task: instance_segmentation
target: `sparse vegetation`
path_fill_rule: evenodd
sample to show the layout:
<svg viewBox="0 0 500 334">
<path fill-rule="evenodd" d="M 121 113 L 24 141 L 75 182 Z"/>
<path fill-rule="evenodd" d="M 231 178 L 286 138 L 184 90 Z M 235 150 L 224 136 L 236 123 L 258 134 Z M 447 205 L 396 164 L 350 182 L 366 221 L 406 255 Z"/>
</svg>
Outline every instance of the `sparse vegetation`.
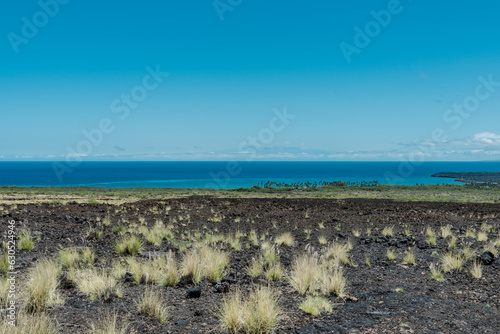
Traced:
<svg viewBox="0 0 500 334">
<path fill-rule="evenodd" d="M 265 334 L 269 333 L 273 333 L 281 317 L 282 312 L 278 304 L 278 300 L 276 294 L 268 288 L 264 287 L 258 287 L 251 291 L 245 300 L 240 291 L 237 290 L 225 298 L 221 307 L 218 312 L 218 317 L 221 323 L 221 327 L 231 333 Z"/>
<path fill-rule="evenodd" d="M 135 235 L 132 235 L 132 236 L 121 239 L 116 242 L 115 247 L 116 251 L 121 255 L 129 255 L 133 256 L 140 252 L 142 248 L 143 244 L 141 238 Z"/>
<path fill-rule="evenodd" d="M 25 250 L 29 251 L 33 250 L 34 246 L 34 241 L 30 231 L 27 229 L 22 229 L 19 233 L 17 244 L 19 250 Z"/>
<path fill-rule="evenodd" d="M 161 292 L 152 288 L 146 287 L 143 295 L 138 302 L 137 305 L 140 313 L 146 315 L 159 321 L 163 323 L 167 321 L 168 313 L 168 309 L 166 305 Z"/>
<path fill-rule="evenodd" d="M 299 308 L 306 313 L 311 314 L 315 316 L 319 315 L 322 311 L 330 313 L 333 311 L 332 305 L 331 304 L 326 298 L 317 296 L 316 297 L 310 296 L 308 296 L 304 301 L 300 303 Z"/>
<path fill-rule="evenodd" d="M 28 311 L 42 311 L 53 305 L 62 302 L 62 298 L 58 290 L 59 282 L 60 269 L 55 261 L 44 259 L 39 262 L 29 271 L 29 275 L 27 287 L 27 301 L 26 307 Z"/>
</svg>

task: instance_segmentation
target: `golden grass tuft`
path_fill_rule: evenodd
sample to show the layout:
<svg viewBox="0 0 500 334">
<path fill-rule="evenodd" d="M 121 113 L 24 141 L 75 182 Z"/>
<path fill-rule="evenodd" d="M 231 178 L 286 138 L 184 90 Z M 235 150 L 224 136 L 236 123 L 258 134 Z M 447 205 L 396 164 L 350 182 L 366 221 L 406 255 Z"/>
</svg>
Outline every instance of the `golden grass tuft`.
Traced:
<svg viewBox="0 0 500 334">
<path fill-rule="evenodd" d="M 119 295 L 119 291 L 117 287 L 117 279 L 105 271 L 91 268 L 93 269 L 85 269 L 76 271 L 74 279 L 77 287 L 83 294 L 87 295 L 90 299 L 94 301 L 102 298 L 107 299 L 113 295 Z"/>
<path fill-rule="evenodd" d="M 124 322 L 118 323 L 118 317 L 116 312 L 110 312 L 105 314 L 97 320 L 97 324 L 91 324 L 91 334 L 126 334 L 128 325 Z"/>
<path fill-rule="evenodd" d="M 28 275 L 27 292 L 27 298 L 26 307 L 28 311 L 42 311 L 53 305 L 60 303 L 62 298 L 58 292 L 60 269 L 56 262 L 52 260 L 45 259 L 38 262 L 35 267 L 31 268 Z"/>
<path fill-rule="evenodd" d="M 333 311 L 332 305 L 331 304 L 326 298 L 322 297 L 318 297 L 308 296 L 306 299 L 299 304 L 299 308 L 306 313 L 316 316 L 320 314 L 323 311 L 330 313 Z"/>
<path fill-rule="evenodd" d="M 181 265 L 183 274 L 190 276 L 195 284 L 199 283 L 205 276 L 212 280 L 220 280 L 224 275 L 229 263 L 229 254 L 219 249 L 213 248 L 205 244 L 198 244 L 185 254 Z"/>
<path fill-rule="evenodd" d="M 20 309 L 16 318 L 17 322 L 15 326 L 8 323 L 9 319 L 2 315 L 0 318 L 0 334 L 54 334 L 59 333 L 58 328 L 50 317 L 46 314 L 42 312 L 40 313 L 28 313 L 24 310 Z"/>
<path fill-rule="evenodd" d="M 118 240 L 116 241 L 115 248 L 119 255 L 129 255 L 133 256 L 140 252 L 141 248 L 142 250 L 143 243 L 140 237 L 135 235 L 131 235 L 133 236 L 122 238 L 124 239 Z"/>
<path fill-rule="evenodd" d="M 276 237 L 274 242 L 278 245 L 293 246 L 295 242 L 293 235 L 289 232 L 286 232 Z"/>
<path fill-rule="evenodd" d="M 281 317 L 282 311 L 278 304 L 278 299 L 275 293 L 271 289 L 264 287 L 257 287 L 250 292 L 246 299 L 243 299 L 241 292 L 237 290 L 225 298 L 222 305 L 217 314 L 220 321 L 220 327 L 230 333 L 265 334 L 274 332 Z"/>
<path fill-rule="evenodd" d="M 461 270 L 464 264 L 464 257 L 460 254 L 459 254 L 452 252 L 448 252 L 444 254 L 440 256 L 440 258 L 442 266 L 444 272 L 449 272 L 454 270 L 459 271 Z"/>
<path fill-rule="evenodd" d="M 162 295 L 160 291 L 155 289 L 146 287 L 143 295 L 137 303 L 137 306 L 140 313 L 146 315 L 159 321 L 165 323 L 167 319 L 168 315 L 168 309 L 166 305 Z"/>
</svg>

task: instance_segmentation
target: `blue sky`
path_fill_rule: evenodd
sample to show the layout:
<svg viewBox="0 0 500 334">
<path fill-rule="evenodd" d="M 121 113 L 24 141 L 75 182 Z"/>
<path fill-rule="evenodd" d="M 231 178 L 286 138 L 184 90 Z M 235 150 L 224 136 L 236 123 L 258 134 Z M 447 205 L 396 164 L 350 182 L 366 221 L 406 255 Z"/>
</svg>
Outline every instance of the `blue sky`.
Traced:
<svg viewBox="0 0 500 334">
<path fill-rule="evenodd" d="M 500 160 L 500 33 L 498 1 L 443 1 L 407 0 L 338 2 L 332 1 L 271 2 L 261 0 L 175 1 L 123 1 L 116 3 L 88 0 L 64 0 L 20 1 L 8 0 L 0 14 L 0 89 L 1 93 L 0 160 L 64 160 L 73 155 L 85 160 L 406 160 L 418 155 L 428 160 Z M 155 79 L 151 72 L 163 73 Z"/>
</svg>

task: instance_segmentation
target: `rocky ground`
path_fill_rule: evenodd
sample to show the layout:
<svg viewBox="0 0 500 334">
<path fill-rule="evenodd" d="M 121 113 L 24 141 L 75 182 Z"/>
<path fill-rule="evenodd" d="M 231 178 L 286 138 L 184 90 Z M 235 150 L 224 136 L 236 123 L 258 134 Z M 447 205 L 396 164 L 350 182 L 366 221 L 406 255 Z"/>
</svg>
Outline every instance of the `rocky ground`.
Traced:
<svg viewBox="0 0 500 334">
<path fill-rule="evenodd" d="M 122 237 L 113 226 L 138 224 L 140 218 L 151 227 L 157 218 L 174 225 L 175 239 L 157 246 L 145 242 L 139 258 L 151 252 L 173 250 L 178 258 L 182 259 L 181 245 L 194 241 L 197 231 L 202 235 L 209 231 L 226 234 L 240 231 L 247 236 L 241 237 L 242 250 L 235 250 L 226 244 L 219 245 L 230 252 L 230 266 L 223 281 L 229 288 L 229 293 L 236 288 L 247 289 L 255 284 L 269 285 L 278 292 L 283 313 L 276 332 L 308 334 L 313 333 L 498 333 L 500 326 L 500 261 L 484 251 L 484 246 L 500 237 L 500 204 L 468 204 L 417 202 L 407 203 L 384 200 L 279 199 L 229 199 L 199 196 L 158 201 L 147 200 L 119 205 L 68 203 L 5 205 L 0 213 L 1 238 L 6 239 L 8 220 L 15 220 L 17 229 L 28 228 L 37 239 L 34 250 L 18 252 L 16 265 L 22 274 L 42 258 L 55 256 L 58 249 L 76 246 L 93 247 L 97 257 L 96 266 L 105 267 L 119 256 L 114 248 L 114 241 Z M 144 284 L 137 285 L 124 278 L 120 281 L 124 292 L 122 298 L 92 301 L 70 284 L 60 286 L 65 303 L 50 308 L 47 313 L 55 319 L 62 333 L 88 333 L 92 323 L 107 311 L 115 310 L 121 318 L 129 322 L 128 333 L 222 333 L 216 313 L 226 293 L 217 291 L 213 283 L 205 279 L 196 287 L 202 292 L 198 297 L 188 279 L 182 279 L 176 287 L 162 287 L 170 310 L 167 323 L 163 323 L 139 314 L 135 303 L 144 290 Z M 329 241 L 350 242 L 353 246 L 349 253 L 354 264 L 343 269 L 348 283 L 344 298 L 329 296 L 334 312 L 311 316 L 300 310 L 297 305 L 304 299 L 292 289 L 286 276 L 275 282 L 249 278 L 244 269 L 261 250 L 247 241 L 250 230 L 255 230 L 260 238 L 271 240 L 284 232 L 291 232 L 296 240 L 293 246 L 279 246 L 280 260 L 288 273 L 294 257 L 312 247 L 320 252 L 325 246 L 317 240 L 322 235 Z M 439 256 L 448 250 L 451 237 L 441 238 L 440 228 L 449 224 L 457 240 L 455 252 L 467 245 L 475 248 L 483 264 L 482 278 L 474 278 L 468 269 L 472 264 L 472 259 L 459 271 L 446 272 L 442 283 L 430 278 L 429 264 L 439 262 Z M 403 264 L 402 255 L 409 248 L 415 249 L 416 265 Z M 424 232 L 428 225 L 436 231 L 436 245 L 429 245 Z M 475 234 L 482 230 L 488 237 L 484 242 L 466 234 L 467 229 Z M 394 249 L 398 255 L 394 261 L 388 261 L 386 253 L 388 249 Z M 394 227 L 392 236 L 382 234 L 383 228 Z M 104 231 L 99 239 L 90 228 Z M 110 224 L 104 223 L 107 216 Z"/>
</svg>

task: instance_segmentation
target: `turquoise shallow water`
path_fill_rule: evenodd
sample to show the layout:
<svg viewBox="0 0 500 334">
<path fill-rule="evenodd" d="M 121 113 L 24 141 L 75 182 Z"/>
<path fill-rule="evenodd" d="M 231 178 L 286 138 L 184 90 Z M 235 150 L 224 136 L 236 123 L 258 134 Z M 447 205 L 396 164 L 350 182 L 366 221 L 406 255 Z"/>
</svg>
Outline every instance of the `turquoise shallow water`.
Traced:
<svg viewBox="0 0 500 334">
<path fill-rule="evenodd" d="M 452 179 L 440 178 L 432 178 L 431 175 L 438 172 L 457 172 L 500 171 L 500 162 L 426 162 L 418 166 L 396 162 L 83 162 L 75 167 L 61 170 L 61 166 L 68 166 L 49 162 L 0 162 L 0 185 L 35 186 L 85 186 L 108 187 L 149 187 L 230 188 L 255 186 L 261 182 L 271 181 L 287 183 L 325 181 L 377 181 L 382 184 L 402 184 L 406 185 L 456 183 Z"/>
</svg>

